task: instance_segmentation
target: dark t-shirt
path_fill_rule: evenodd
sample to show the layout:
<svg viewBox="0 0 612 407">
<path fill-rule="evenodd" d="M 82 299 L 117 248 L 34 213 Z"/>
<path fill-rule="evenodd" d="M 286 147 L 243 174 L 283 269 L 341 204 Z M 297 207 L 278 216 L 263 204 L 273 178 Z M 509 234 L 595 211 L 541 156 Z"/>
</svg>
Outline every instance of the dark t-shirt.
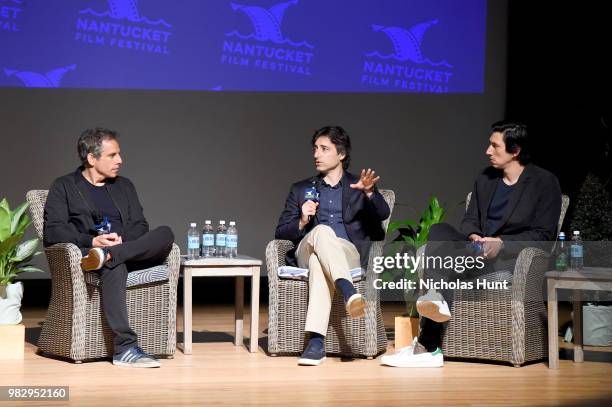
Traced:
<svg viewBox="0 0 612 407">
<path fill-rule="evenodd" d="M 81 174 L 85 182 L 86 187 L 93 202 L 101 217 L 107 217 L 111 225 L 110 233 L 117 233 L 120 237 L 122 234 L 122 227 L 121 216 L 119 211 L 113 202 L 107 189 L 106 186 L 97 186 L 93 185 Z M 94 223 L 100 223 L 101 219 L 94 219 Z"/>
<path fill-rule="evenodd" d="M 486 223 L 484 232 L 486 236 L 492 236 L 502 225 L 502 220 L 505 214 L 511 193 L 514 189 L 514 185 L 506 185 L 500 177 L 496 189 L 488 210 Z"/>
</svg>

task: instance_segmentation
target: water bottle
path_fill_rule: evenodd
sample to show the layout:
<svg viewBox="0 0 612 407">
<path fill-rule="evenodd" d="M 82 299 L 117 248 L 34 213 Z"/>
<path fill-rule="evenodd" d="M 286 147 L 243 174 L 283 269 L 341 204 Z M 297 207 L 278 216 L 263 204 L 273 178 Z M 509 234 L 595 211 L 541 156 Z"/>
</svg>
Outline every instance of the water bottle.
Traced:
<svg viewBox="0 0 612 407">
<path fill-rule="evenodd" d="M 190 223 L 190 227 L 188 231 L 187 238 L 187 260 L 193 260 L 199 258 L 200 246 L 200 242 L 199 233 L 197 230 L 197 223 Z"/>
<path fill-rule="evenodd" d="M 555 269 L 558 271 L 566 271 L 568 268 L 569 257 L 568 252 L 568 247 L 565 241 L 565 236 L 564 232 L 560 232 L 558 238 L 558 243 L 556 252 L 555 263 Z"/>
<path fill-rule="evenodd" d="M 227 257 L 233 258 L 237 257 L 238 253 L 237 251 L 238 245 L 238 231 L 236 227 L 236 222 L 231 220 L 227 231 L 226 241 Z"/>
<path fill-rule="evenodd" d="M 225 225 L 225 220 L 220 220 L 216 230 L 215 241 L 215 255 L 218 257 L 225 257 L 226 253 L 226 233 L 227 229 Z"/>
<path fill-rule="evenodd" d="M 202 249 L 201 256 L 206 258 L 209 257 L 213 257 L 215 252 L 215 235 L 214 230 L 211 224 L 211 220 L 206 220 L 202 232 Z"/>
<path fill-rule="evenodd" d="M 580 232 L 576 230 L 577 231 L 573 231 L 573 235 L 571 240 L 570 251 L 570 269 L 575 270 L 579 270 L 583 268 L 583 242 L 580 236 Z"/>
</svg>

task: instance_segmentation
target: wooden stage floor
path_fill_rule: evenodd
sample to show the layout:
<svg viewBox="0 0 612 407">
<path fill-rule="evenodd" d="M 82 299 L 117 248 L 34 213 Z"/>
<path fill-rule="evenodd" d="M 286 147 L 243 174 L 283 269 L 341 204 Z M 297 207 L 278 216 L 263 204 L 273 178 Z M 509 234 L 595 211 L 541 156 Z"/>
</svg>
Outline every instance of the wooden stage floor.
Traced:
<svg viewBox="0 0 612 407">
<path fill-rule="evenodd" d="M 183 355 L 178 349 L 174 359 L 162 360 L 162 369 L 133 369 L 114 367 L 108 360 L 77 365 L 36 355 L 36 346 L 27 342 L 25 360 L 0 362 L 0 385 L 70 386 L 70 402 L 36 403 L 31 405 L 88 405 L 111 406 L 161 405 L 166 406 L 223 404 L 228 405 L 254 404 L 265 405 L 404 405 L 408 406 L 429 405 L 491 406 L 498 405 L 612 405 L 612 363 L 588 361 L 579 365 L 569 360 L 561 360 L 560 370 L 548 370 L 546 363 L 536 363 L 520 368 L 503 365 L 469 362 L 446 362 L 445 367 L 436 369 L 399 369 L 380 366 L 378 360 L 359 359 L 346 361 L 331 357 L 320 367 L 297 367 L 295 357 L 269 357 L 262 349 L 256 354 L 248 353 L 245 347 L 233 346 L 233 308 L 226 306 L 194 306 L 194 355 Z M 24 320 L 30 336 L 37 331 L 44 316 L 44 309 L 25 309 Z M 266 308 L 261 307 L 260 345 L 265 344 Z M 390 326 L 399 309 L 385 306 L 385 325 Z M 585 352 L 587 358 L 597 352 Z M 31 403 L 18 402 L 20 407 Z M 0 401 L 0 407 L 10 403 Z"/>
</svg>

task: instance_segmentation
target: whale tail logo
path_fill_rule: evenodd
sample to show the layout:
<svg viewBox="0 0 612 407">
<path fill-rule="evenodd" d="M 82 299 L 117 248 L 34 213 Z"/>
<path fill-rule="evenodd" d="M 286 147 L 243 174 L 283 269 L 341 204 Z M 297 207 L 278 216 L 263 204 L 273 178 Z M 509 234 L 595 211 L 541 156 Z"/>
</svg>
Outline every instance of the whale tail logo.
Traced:
<svg viewBox="0 0 612 407">
<path fill-rule="evenodd" d="M 137 0 L 107 0 L 108 2 L 110 13 L 113 18 L 119 18 L 117 19 L 125 18 L 132 21 L 138 21 L 140 18 L 137 5 Z"/>
<path fill-rule="evenodd" d="M 50 71 L 45 74 L 27 71 L 20 71 L 4 68 L 5 75 L 9 77 L 14 75 L 21 80 L 26 87 L 33 88 L 58 88 L 62 79 L 67 72 L 77 69 L 75 64 L 64 67 L 61 67 Z"/>
<path fill-rule="evenodd" d="M 162 25 L 168 28 L 172 28 L 172 25 L 162 19 L 156 20 L 151 20 L 146 17 L 141 15 L 138 8 L 138 0 L 107 0 L 108 7 L 108 11 L 98 12 L 90 8 L 79 11 L 80 14 L 89 14 L 98 17 L 109 17 L 115 19 L 121 20 L 125 19 L 136 23 L 143 22 L 152 25 Z"/>
<path fill-rule="evenodd" d="M 269 40 L 278 43 L 284 40 L 281 29 L 282 20 L 286 11 L 290 6 L 298 4 L 298 0 L 290 0 L 285 2 L 279 3 L 267 9 L 256 6 L 246 6 L 235 3 L 231 3 L 233 11 L 240 11 L 246 14 L 251 21 L 254 31 L 254 38 L 260 41 L 265 41 Z"/>
<path fill-rule="evenodd" d="M 423 38 L 427 30 L 432 26 L 438 24 L 438 19 L 434 19 L 426 22 L 419 23 L 408 29 L 400 27 L 387 27 L 379 25 L 371 25 L 374 32 L 384 32 L 392 43 L 394 50 L 392 55 L 385 57 L 375 52 L 367 55 L 370 56 L 378 55 L 385 59 L 393 57 L 395 59 L 401 61 L 411 61 L 420 64 L 427 63 L 435 66 L 444 65 L 448 67 L 453 67 L 445 61 L 435 63 L 424 57 L 421 48 Z"/>
</svg>

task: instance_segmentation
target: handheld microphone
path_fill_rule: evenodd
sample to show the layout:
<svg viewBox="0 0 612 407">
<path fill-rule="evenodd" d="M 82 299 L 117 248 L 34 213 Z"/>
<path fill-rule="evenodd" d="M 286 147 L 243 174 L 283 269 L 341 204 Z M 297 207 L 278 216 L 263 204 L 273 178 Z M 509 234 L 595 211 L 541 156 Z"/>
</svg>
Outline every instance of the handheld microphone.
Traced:
<svg viewBox="0 0 612 407">
<path fill-rule="evenodd" d="M 104 216 L 102 221 L 99 223 L 95 224 L 96 230 L 98 234 L 99 235 L 106 234 L 110 233 L 111 228 L 111 224 L 109 221 L 107 216 Z"/>
<path fill-rule="evenodd" d="M 319 193 L 316 187 L 312 186 L 305 189 L 304 198 L 305 201 L 310 200 L 314 202 L 319 202 Z"/>
<path fill-rule="evenodd" d="M 307 201 L 309 200 L 318 203 L 319 201 L 320 194 L 318 190 L 318 184 L 317 179 L 313 179 L 312 182 L 312 186 L 309 187 L 305 189 L 304 196 L 304 200 Z M 310 222 L 312 216 L 311 214 L 308 218 Z"/>
</svg>

